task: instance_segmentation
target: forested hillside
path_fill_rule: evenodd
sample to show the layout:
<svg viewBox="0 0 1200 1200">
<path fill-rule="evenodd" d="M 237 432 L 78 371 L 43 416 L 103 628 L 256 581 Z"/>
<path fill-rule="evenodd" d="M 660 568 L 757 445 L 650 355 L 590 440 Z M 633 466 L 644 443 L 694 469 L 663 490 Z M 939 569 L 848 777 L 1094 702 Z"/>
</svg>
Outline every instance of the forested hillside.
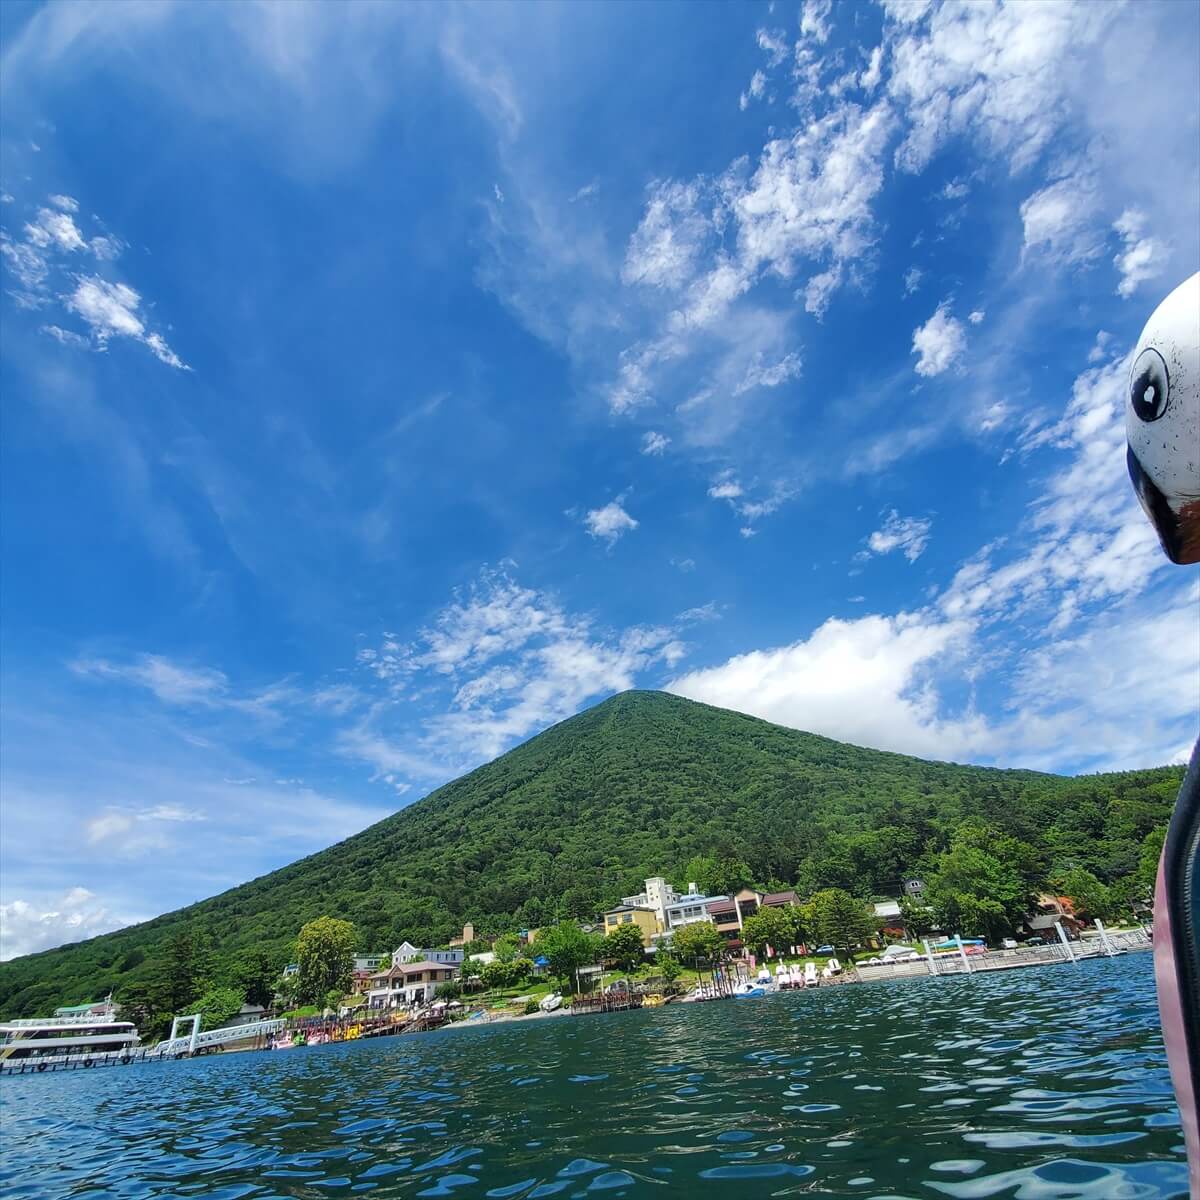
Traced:
<svg viewBox="0 0 1200 1200">
<path fill-rule="evenodd" d="M 405 938 L 424 945 L 445 943 L 468 919 L 485 932 L 540 926 L 560 917 L 589 918 L 655 873 L 685 884 L 689 861 L 700 855 L 732 884 L 740 874 L 761 885 L 794 886 L 803 896 L 823 887 L 843 887 L 865 897 L 893 892 L 906 872 L 934 872 L 955 845 L 978 859 L 977 846 L 1008 858 L 1024 889 L 1069 869 L 1087 869 L 1122 899 L 1145 887 L 1145 871 L 1183 775 L 1179 768 L 1075 778 L 938 763 L 864 749 L 662 693 L 629 691 L 566 721 L 376 825 L 320 853 L 195 905 L 102 937 L 0 964 L 0 1013 L 36 1014 L 144 982 L 174 935 L 187 931 L 224 957 L 240 951 L 264 951 L 281 966 L 302 922 L 324 914 L 354 921 L 362 950 L 390 949 Z"/>
</svg>

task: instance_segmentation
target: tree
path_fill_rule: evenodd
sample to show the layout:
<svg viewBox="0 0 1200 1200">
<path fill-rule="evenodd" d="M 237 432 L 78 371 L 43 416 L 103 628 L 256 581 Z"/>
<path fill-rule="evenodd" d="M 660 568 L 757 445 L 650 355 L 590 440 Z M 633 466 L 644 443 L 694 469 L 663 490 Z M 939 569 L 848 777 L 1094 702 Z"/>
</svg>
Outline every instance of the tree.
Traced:
<svg viewBox="0 0 1200 1200">
<path fill-rule="evenodd" d="M 914 897 L 904 896 L 899 901 L 901 917 L 910 933 L 916 936 L 920 936 L 931 932 L 936 923 L 933 911 L 921 900 Z"/>
<path fill-rule="evenodd" d="M 202 1018 L 202 1028 L 209 1029 L 216 1027 L 239 1013 L 243 1003 L 242 993 L 236 988 L 226 986 L 211 988 L 195 1001 L 186 1005 L 186 1013 L 180 1012 L 175 1015 L 187 1015 L 198 1012 Z"/>
<path fill-rule="evenodd" d="M 205 938 L 185 928 L 171 937 L 150 986 L 159 1010 L 175 1015 L 209 987 L 211 981 L 212 957 Z"/>
<path fill-rule="evenodd" d="M 1076 915 L 1081 918 L 1091 920 L 1108 916 L 1112 906 L 1110 889 L 1090 871 L 1081 867 L 1074 867 L 1060 874 L 1055 881 L 1060 893 L 1070 899 Z"/>
<path fill-rule="evenodd" d="M 721 958 L 725 950 L 725 938 L 711 921 L 698 921 L 676 929 L 672 934 L 671 951 L 682 963 L 712 962 Z"/>
<path fill-rule="evenodd" d="M 222 975 L 227 985 L 240 990 L 246 1002 L 266 1007 L 271 1003 L 278 974 L 278 968 L 268 953 L 261 949 L 247 949 L 231 959 Z"/>
<path fill-rule="evenodd" d="M 580 967 L 592 964 L 598 955 L 600 939 L 586 933 L 573 923 L 562 922 L 541 932 L 535 945 L 536 951 L 548 959 L 551 971 L 564 986 L 564 990 L 573 992 L 575 985 L 575 973 Z"/>
<path fill-rule="evenodd" d="M 678 979 L 682 971 L 682 967 L 675 956 L 663 949 L 659 949 L 656 954 L 655 961 L 655 966 L 668 989 Z"/>
<path fill-rule="evenodd" d="M 522 947 L 520 940 L 515 934 L 510 933 L 499 936 L 491 948 L 499 962 L 509 962 L 516 958 Z"/>
<path fill-rule="evenodd" d="M 324 1008 L 332 1011 L 336 1013 L 340 1007 L 345 994 L 344 990 L 340 988 L 332 988 L 324 995 Z"/>
<path fill-rule="evenodd" d="M 299 967 L 299 998 L 310 1003 L 318 1003 L 331 989 L 339 989 L 342 995 L 351 987 L 356 936 L 354 927 L 350 922 L 327 917 L 322 917 L 307 923 L 301 928 L 296 945 L 297 962 Z"/>
<path fill-rule="evenodd" d="M 819 941 L 830 944 L 849 957 L 853 950 L 874 933 L 874 922 L 867 905 L 842 889 L 832 888 L 818 892 L 811 899 L 813 934 Z"/>
<path fill-rule="evenodd" d="M 925 897 L 939 924 L 945 930 L 962 934 L 982 934 L 993 940 L 1008 934 L 1022 919 L 1027 905 L 1027 889 L 1025 881 L 1015 867 L 972 844 L 975 839 L 971 836 L 961 839 L 956 837 L 949 850 L 937 857 L 935 868 L 926 878 Z"/>
<path fill-rule="evenodd" d="M 605 958 L 616 963 L 620 970 L 630 973 L 636 971 L 645 961 L 641 928 L 635 924 L 623 924 L 616 927 L 604 938 L 603 951 Z"/>
<path fill-rule="evenodd" d="M 566 919 L 591 921 L 602 906 L 594 888 L 585 884 L 577 884 L 566 891 L 562 897 L 561 912 Z"/>
<path fill-rule="evenodd" d="M 765 907 L 743 921 L 742 940 L 756 955 L 763 955 L 768 945 L 777 952 L 785 950 L 792 942 L 792 923 L 787 915 L 779 907 Z"/>
</svg>

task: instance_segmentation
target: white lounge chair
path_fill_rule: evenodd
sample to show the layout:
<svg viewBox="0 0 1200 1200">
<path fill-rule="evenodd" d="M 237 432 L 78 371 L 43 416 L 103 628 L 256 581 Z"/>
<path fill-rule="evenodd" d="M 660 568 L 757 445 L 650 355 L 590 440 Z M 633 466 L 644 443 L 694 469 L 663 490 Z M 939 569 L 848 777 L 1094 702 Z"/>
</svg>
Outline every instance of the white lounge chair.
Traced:
<svg viewBox="0 0 1200 1200">
<path fill-rule="evenodd" d="M 805 987 L 814 987 L 819 985 L 819 979 L 816 964 L 812 962 L 805 964 L 803 979 Z"/>
<path fill-rule="evenodd" d="M 804 979 L 803 972 L 799 964 L 793 964 L 790 971 L 789 982 L 791 987 L 796 988 L 804 988 Z"/>
</svg>

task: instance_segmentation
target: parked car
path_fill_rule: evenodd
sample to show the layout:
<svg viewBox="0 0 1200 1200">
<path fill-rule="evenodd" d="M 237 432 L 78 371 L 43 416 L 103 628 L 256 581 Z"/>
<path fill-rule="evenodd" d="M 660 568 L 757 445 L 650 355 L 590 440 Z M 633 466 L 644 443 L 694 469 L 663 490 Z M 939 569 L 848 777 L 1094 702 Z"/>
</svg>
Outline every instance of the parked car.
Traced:
<svg viewBox="0 0 1200 1200">
<path fill-rule="evenodd" d="M 835 949 L 832 945 L 826 944 L 818 947 L 813 953 L 816 955 L 831 955 L 835 953 Z"/>
<path fill-rule="evenodd" d="M 1039 936 L 1034 936 L 1026 940 L 1024 944 L 1028 946 L 1043 946 L 1046 944 L 1045 939 Z"/>
<path fill-rule="evenodd" d="M 1008 950 L 1017 948 L 1018 944 L 1016 940 L 1012 938 L 1004 938 L 1002 941 L 1002 948 Z"/>
</svg>

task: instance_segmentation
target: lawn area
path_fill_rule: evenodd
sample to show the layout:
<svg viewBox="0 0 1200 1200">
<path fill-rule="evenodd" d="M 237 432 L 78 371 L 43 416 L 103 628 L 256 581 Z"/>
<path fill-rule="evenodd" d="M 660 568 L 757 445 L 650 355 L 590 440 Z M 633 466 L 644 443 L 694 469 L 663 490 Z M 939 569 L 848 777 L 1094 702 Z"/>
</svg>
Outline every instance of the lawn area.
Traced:
<svg viewBox="0 0 1200 1200">
<path fill-rule="evenodd" d="M 520 1007 L 510 1002 L 519 998 L 538 1001 L 558 989 L 557 981 L 546 976 L 519 986 L 465 994 L 460 998 L 463 1005 L 468 1008 L 482 1007 L 491 1010 L 502 1010 L 511 1011 Z"/>
</svg>

